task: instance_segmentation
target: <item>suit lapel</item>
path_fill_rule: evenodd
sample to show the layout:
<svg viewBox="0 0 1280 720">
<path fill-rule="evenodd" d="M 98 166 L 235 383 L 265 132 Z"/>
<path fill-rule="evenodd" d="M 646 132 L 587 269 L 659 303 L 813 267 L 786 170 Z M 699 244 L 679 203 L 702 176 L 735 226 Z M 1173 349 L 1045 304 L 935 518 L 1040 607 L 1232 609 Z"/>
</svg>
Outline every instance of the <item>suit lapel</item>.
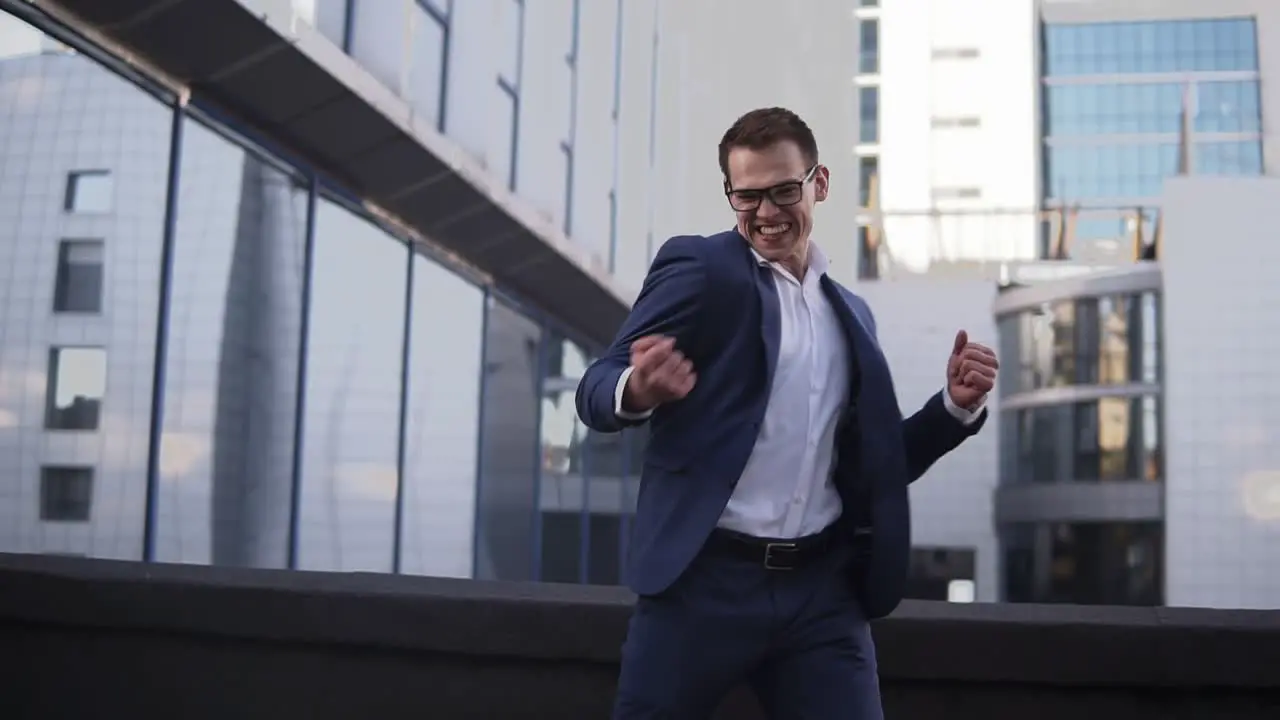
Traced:
<svg viewBox="0 0 1280 720">
<path fill-rule="evenodd" d="M 875 338 L 842 288 L 826 276 L 822 277 L 822 287 L 829 301 L 835 310 L 848 337 L 854 370 L 859 376 L 859 384 L 850 390 L 860 410 L 870 410 L 876 413 L 886 413 L 891 416 L 900 414 L 887 362 Z"/>
<path fill-rule="evenodd" d="M 861 370 L 874 355 L 875 345 L 871 336 L 837 286 L 828 276 L 823 275 L 820 283 L 826 297 L 837 316 L 846 337 L 850 354 L 850 362 L 852 366 L 852 372 L 860 374 Z M 857 393 L 857 385 L 851 382 L 851 392 Z"/>
<path fill-rule="evenodd" d="M 777 293 L 776 282 L 772 271 L 768 266 L 756 264 L 757 274 L 757 285 L 761 301 L 761 328 L 765 351 L 766 367 L 765 388 L 771 388 L 777 365 L 779 353 L 781 336 L 780 303 Z"/>
</svg>

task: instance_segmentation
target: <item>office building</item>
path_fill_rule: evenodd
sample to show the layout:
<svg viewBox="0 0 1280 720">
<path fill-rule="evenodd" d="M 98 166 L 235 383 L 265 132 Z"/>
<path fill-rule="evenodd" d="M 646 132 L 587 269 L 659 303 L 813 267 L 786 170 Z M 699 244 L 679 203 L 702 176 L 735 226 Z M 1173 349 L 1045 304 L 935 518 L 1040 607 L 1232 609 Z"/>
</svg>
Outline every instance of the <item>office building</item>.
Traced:
<svg viewBox="0 0 1280 720">
<path fill-rule="evenodd" d="M 860 47 L 853 84 L 859 103 L 862 204 L 859 232 L 861 291 L 884 308 L 899 308 L 885 351 L 918 358 L 950 331 L 938 316 L 987 332 L 991 324 L 958 312 L 987 292 L 1005 367 L 994 406 L 998 445 L 960 449 L 957 476 L 941 463 L 936 478 L 961 488 L 945 521 L 921 521 L 935 506 L 916 501 L 916 539 L 930 526 L 964 527 L 974 547 L 995 549 L 996 589 L 977 583 L 980 600 L 1275 607 L 1280 598 L 1266 583 L 1234 575 L 1241 561 L 1205 562 L 1209 554 L 1266 560 L 1268 472 L 1266 462 L 1244 462 L 1219 443 L 1204 453 L 1204 462 L 1231 467 L 1232 489 L 1210 490 L 1213 480 L 1191 460 L 1193 403 L 1170 398 L 1192 390 L 1173 374 L 1175 334 L 1205 317 L 1181 318 L 1195 293 L 1174 300 L 1168 280 L 1202 267 L 1213 281 L 1247 286 L 1252 274 L 1229 264 L 1257 235 L 1228 229 L 1251 212 L 1260 226 L 1262 189 L 1213 235 L 1231 233 L 1232 251 L 1215 258 L 1210 243 L 1174 229 L 1164 182 L 1174 175 L 1191 175 L 1176 201 L 1183 212 L 1213 218 L 1218 196 L 1236 180 L 1275 172 L 1276 147 L 1263 121 L 1278 100 L 1266 90 L 1280 17 L 1272 3 L 1248 0 L 1209 4 L 1178 0 L 1000 0 L 980 15 L 951 2 L 857 2 Z M 902 395 L 927 393 L 932 378 L 901 373 Z M 985 487 L 994 523 L 970 517 Z M 1253 417 L 1250 410 L 1225 401 L 1214 413 Z M 1229 347 L 1253 347 L 1242 330 L 1222 340 Z M 913 499 L 942 491 L 929 479 L 913 490 Z M 999 488 L 981 475 L 998 464 Z M 1266 422 L 1249 424 L 1256 435 Z"/>
<path fill-rule="evenodd" d="M 935 264 L 994 263 L 1036 256 L 1038 145 L 1036 122 L 1036 4 L 1030 0 L 988 0 L 977 13 L 972 5 L 938 0 L 860 2 L 854 12 L 861 22 L 856 88 L 860 126 L 857 148 L 868 205 L 876 209 L 863 223 L 872 233 L 878 251 L 867 253 L 862 273 L 868 276 L 926 272 Z"/>
<path fill-rule="evenodd" d="M 1041 254 L 1086 265 L 1081 272 L 1008 290 L 995 303 L 1005 368 L 1002 378 L 1001 486 L 995 503 L 1004 552 L 1004 599 L 1011 601 L 1276 607 L 1280 596 L 1274 581 L 1251 577 L 1251 568 L 1268 564 L 1276 534 L 1274 465 L 1262 444 L 1207 424 L 1210 417 L 1257 437 L 1270 427 L 1253 402 L 1277 381 L 1274 372 L 1237 377 L 1240 368 L 1265 361 L 1264 322 L 1251 308 L 1265 307 L 1268 241 L 1255 230 L 1277 197 L 1272 181 L 1247 179 L 1274 171 L 1263 117 L 1277 101 L 1266 90 L 1280 15 L 1266 2 L 1042 2 L 1043 208 L 1058 211 L 1067 232 L 1044 233 Z M 1206 390 L 1210 377 L 1221 379 L 1219 390 Z M 1229 309 L 1218 297 L 1241 300 Z M 1193 349 L 1206 342 L 1213 354 Z"/>
<path fill-rule="evenodd" d="M 751 21 L 772 3 L 708 3 L 469 0 L 206 0 L 165 4 L 0 0 L 0 332 L 0 550 L 334 571 L 384 571 L 516 580 L 617 583 L 644 445 L 643 434 L 597 435 L 576 421 L 572 397 L 582 370 L 610 340 L 656 248 L 670 233 L 719 230 L 732 223 L 713 158 L 719 135 L 740 112 L 777 97 L 806 115 L 830 152 L 838 187 L 856 189 L 852 162 L 835 157 L 853 132 L 852 103 L 822 84 L 844 72 L 811 67 L 808 56 L 733 61 L 725 47 L 769 41 L 773 25 Z M 831 9 L 829 22 L 797 12 L 778 21 L 808 32 L 801 45 L 847 56 L 852 45 L 853 18 Z M 840 275 L 853 276 L 852 254 L 834 233 L 829 244 Z M 832 203 L 824 223 L 851 227 L 855 211 Z M 743 18 L 736 26 L 715 11 L 731 4 Z"/>
</svg>

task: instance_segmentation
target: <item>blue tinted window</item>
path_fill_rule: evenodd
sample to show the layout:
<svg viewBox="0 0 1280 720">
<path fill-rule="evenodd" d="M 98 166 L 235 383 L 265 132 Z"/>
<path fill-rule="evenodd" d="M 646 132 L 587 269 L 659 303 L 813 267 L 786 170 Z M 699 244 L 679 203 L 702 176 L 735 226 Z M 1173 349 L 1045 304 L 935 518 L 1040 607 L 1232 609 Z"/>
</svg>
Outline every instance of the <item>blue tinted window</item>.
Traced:
<svg viewBox="0 0 1280 720">
<path fill-rule="evenodd" d="M 1257 71 L 1257 53 L 1254 19 L 1248 18 L 1164 21 L 1049 25 L 1045 32 L 1045 74 L 1049 76 L 1205 71 Z"/>
<path fill-rule="evenodd" d="M 879 88 L 874 86 L 867 86 L 859 89 L 860 113 L 859 142 L 864 143 L 879 143 L 878 120 L 878 114 Z"/>
<path fill-rule="evenodd" d="M 874 19 L 868 19 L 860 21 L 860 51 L 858 73 L 873 74 L 879 72 L 878 27 L 878 21 Z"/>
<path fill-rule="evenodd" d="M 1090 143 L 1069 143 L 1049 146 L 1045 155 L 1049 182 L 1048 194 L 1051 199 L 1067 201 L 1112 198 L 1144 198 L 1158 196 L 1161 192 L 1163 179 L 1175 173 L 1178 166 L 1178 146 L 1176 142 L 1139 142 L 1125 143 L 1102 142 Z M 1196 174 L 1239 176 L 1260 175 L 1262 171 L 1262 150 L 1260 140 L 1221 142 L 1198 142 L 1194 144 L 1193 170 Z"/>
<path fill-rule="evenodd" d="M 1185 92 L 1183 83 L 1090 84 L 1053 85 L 1046 87 L 1047 133 L 1052 136 L 1111 134 L 1175 133 L 1180 131 Z M 1213 81 L 1195 83 L 1195 131 L 1207 133 L 1236 133 L 1261 131 L 1258 81 Z"/>
</svg>

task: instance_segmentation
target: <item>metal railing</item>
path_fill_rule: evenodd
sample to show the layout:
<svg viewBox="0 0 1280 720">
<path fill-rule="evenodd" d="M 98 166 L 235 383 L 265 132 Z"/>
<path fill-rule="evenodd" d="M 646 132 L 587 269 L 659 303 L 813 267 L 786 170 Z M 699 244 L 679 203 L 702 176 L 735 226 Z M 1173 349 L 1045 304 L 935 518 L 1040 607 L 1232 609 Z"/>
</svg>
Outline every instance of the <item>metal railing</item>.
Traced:
<svg viewBox="0 0 1280 720">
<path fill-rule="evenodd" d="M 859 214 L 858 243 L 859 277 L 863 279 L 885 278 L 904 273 L 938 272 L 947 267 L 997 273 L 1010 263 L 1040 261 L 1069 261 L 1080 264 L 1110 267 L 1158 258 L 1162 234 L 1158 207 L 1154 202 L 1136 205 L 1060 205 L 1032 208 L 964 208 L 896 209 L 878 207 L 876 179 L 873 175 L 868 184 L 867 205 Z"/>
</svg>

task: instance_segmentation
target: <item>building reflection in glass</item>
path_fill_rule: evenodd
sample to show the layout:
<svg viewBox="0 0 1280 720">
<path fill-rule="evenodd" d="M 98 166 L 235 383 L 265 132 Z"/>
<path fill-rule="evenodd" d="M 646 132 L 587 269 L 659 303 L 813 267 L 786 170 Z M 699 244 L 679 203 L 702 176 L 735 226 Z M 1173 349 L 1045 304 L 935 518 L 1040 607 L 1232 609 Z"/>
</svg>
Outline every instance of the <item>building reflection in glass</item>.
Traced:
<svg viewBox="0 0 1280 720">
<path fill-rule="evenodd" d="M 249 152 L 194 119 L 184 123 L 174 248 L 174 277 L 162 446 L 156 557 L 163 561 L 280 568 L 286 566 L 291 498 L 292 454 L 281 450 L 293 447 L 309 184 L 265 157 Z"/>
<path fill-rule="evenodd" d="M 1159 297 L 1152 292 L 1138 295 L 1107 296 L 1071 299 L 1046 303 L 1037 309 L 1005 315 L 998 320 L 1001 346 L 1006 360 L 1001 369 L 1002 392 L 1008 394 L 1045 388 L 1078 385 L 1111 385 L 1131 383 L 1155 383 L 1159 381 Z"/>
<path fill-rule="evenodd" d="M 555 332 L 549 332 L 545 341 L 542 384 L 540 489 L 541 537 L 541 580 L 553 582 L 578 583 L 585 567 L 582 549 L 589 530 L 586 512 L 589 490 L 587 483 L 593 469 L 593 463 L 586 445 L 587 430 L 577 415 L 574 396 L 579 381 L 589 362 L 586 352 L 581 346 Z"/>
<path fill-rule="evenodd" d="M 1079 522 L 1075 523 L 1016 523 L 1002 528 L 1002 543 L 1005 548 L 1005 599 L 1010 602 L 1093 604 L 1153 606 L 1163 602 L 1163 530 L 1161 522 Z"/>
<path fill-rule="evenodd" d="M 1002 483 L 1026 482 L 1158 481 L 1163 479 L 1163 444 L 1161 438 L 1160 405 L 1158 396 L 1109 397 L 1069 404 L 1051 405 L 1006 411 L 1002 430 Z"/>
<path fill-rule="evenodd" d="M 0 497 L 27 500 L 1 503 L 0 547 L 3 551 L 71 554 L 113 559 L 137 559 L 142 555 L 155 328 L 173 114 L 168 97 L 146 91 L 85 56 L 70 51 L 40 31 L 0 11 L 0 211 L 6 219 L 0 229 L 0 367 Z"/>
<path fill-rule="evenodd" d="M 16 221 L 0 225 L 0 297 L 0 376 L 0 495 L 35 500 L 0 504 L 0 550 L 221 565 L 385 572 L 611 584 L 619 582 L 645 439 L 643 427 L 611 436 L 587 432 L 577 419 L 572 394 L 592 350 L 548 330 L 555 321 L 533 314 L 423 243 L 412 256 L 404 236 L 327 186 L 316 194 L 316 178 L 244 138 L 271 136 L 255 128 L 227 127 L 195 99 L 184 105 L 136 75 L 128 78 L 0 11 L 0 210 Z M 172 240 L 172 288 L 167 297 L 165 367 L 154 373 L 162 250 Z M 435 72 L 410 77 L 405 96 L 430 114 L 441 89 Z M 393 57 L 372 41 L 367 24 L 354 49 L 376 74 Z M 302 4 L 302 15 L 331 30 L 334 14 Z M 408 41 L 413 50 L 444 52 L 440 43 L 423 34 Z M 148 467 L 157 460 L 155 506 L 148 506 Z M 148 457 L 153 429 L 159 433 L 159 456 Z M 309 228 L 315 252 L 306 278 Z M 164 412 L 152 418 L 151 403 L 158 396 Z"/>
<path fill-rule="evenodd" d="M 482 440 L 477 513 L 476 575 L 477 579 L 534 580 L 537 573 L 538 483 L 532 480 L 530 471 L 540 456 L 540 371 L 543 336 L 541 327 L 513 306 L 490 296 L 486 324 L 481 436 Z"/>
<path fill-rule="evenodd" d="M 328 199 L 321 199 L 316 206 L 314 279 L 312 295 L 299 533 L 301 569 L 389 572 L 393 557 L 405 295 L 408 255 L 405 245 L 380 227 Z"/>
</svg>

